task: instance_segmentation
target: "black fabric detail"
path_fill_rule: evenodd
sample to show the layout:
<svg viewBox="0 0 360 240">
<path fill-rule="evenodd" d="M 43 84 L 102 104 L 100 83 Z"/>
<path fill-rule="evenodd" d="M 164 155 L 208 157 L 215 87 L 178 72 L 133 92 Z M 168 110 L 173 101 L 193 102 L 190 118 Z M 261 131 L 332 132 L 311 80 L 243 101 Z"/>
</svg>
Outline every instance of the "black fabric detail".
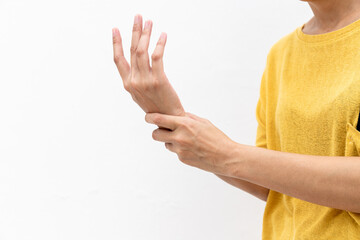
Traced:
<svg viewBox="0 0 360 240">
<path fill-rule="evenodd" d="M 356 129 L 359 131 L 360 131 L 360 112 L 359 115 Z"/>
</svg>

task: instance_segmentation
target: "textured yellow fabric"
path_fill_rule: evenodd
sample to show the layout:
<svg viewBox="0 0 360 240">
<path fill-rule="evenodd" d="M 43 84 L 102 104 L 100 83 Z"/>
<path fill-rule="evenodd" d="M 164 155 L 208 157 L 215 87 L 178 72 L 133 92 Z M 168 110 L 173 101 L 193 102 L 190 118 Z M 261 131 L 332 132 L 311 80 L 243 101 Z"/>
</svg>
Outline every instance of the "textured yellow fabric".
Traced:
<svg viewBox="0 0 360 240">
<path fill-rule="evenodd" d="M 260 83 L 260 95 L 256 109 L 256 118 L 258 123 L 255 146 L 280 151 L 311 155 L 334 156 L 359 156 L 360 150 L 360 133 L 356 128 L 360 107 L 360 19 L 340 29 L 329 33 L 314 35 L 308 35 L 302 32 L 304 24 L 282 38 L 272 46 L 267 56 L 266 66 Z M 360 240 L 360 214 L 315 204 L 274 191 L 270 190 L 264 213 L 262 239 L 267 240 Z"/>
</svg>

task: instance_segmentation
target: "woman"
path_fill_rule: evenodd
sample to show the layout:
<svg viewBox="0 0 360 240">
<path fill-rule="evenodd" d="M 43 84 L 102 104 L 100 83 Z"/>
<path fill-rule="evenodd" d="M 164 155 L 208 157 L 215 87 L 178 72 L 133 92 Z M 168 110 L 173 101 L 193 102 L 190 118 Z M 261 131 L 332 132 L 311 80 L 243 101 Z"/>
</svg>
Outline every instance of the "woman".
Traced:
<svg viewBox="0 0 360 240">
<path fill-rule="evenodd" d="M 234 142 L 209 121 L 190 113 L 185 112 L 163 69 L 162 58 L 167 35 L 163 32 L 152 55 L 152 67 L 149 63 L 148 48 L 152 25 L 152 21 L 146 21 L 144 29 L 142 29 L 142 16 L 136 15 L 134 24 L 131 48 L 131 67 L 124 58 L 119 29 L 113 29 L 114 59 L 124 83 L 124 87 L 146 113 L 145 120 L 160 127 L 153 132 L 153 139 L 164 142 L 167 149 L 177 154 L 180 160 L 184 163 L 213 173 L 225 181 L 265 201 L 266 205 L 263 220 L 263 239 L 269 240 L 292 239 L 360 239 L 360 132 L 356 127 L 358 120 L 360 105 L 360 0 L 309 0 L 308 3 L 315 15 L 307 23 L 300 26 L 273 45 L 267 57 L 266 67 L 261 80 L 260 95 L 256 110 L 258 125 L 255 147 Z"/>
</svg>

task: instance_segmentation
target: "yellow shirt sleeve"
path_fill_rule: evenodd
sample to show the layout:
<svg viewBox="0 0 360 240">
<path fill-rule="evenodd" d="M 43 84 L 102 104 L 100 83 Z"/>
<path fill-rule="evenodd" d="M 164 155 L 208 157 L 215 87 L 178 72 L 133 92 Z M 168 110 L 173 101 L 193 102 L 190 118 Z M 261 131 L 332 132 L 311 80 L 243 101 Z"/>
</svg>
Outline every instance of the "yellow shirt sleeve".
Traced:
<svg viewBox="0 0 360 240">
<path fill-rule="evenodd" d="M 256 110 L 256 118 L 258 125 L 257 127 L 256 138 L 255 146 L 258 147 L 267 148 L 266 131 L 266 90 L 267 74 L 268 70 L 267 63 L 261 79 L 260 88 L 260 95 L 257 103 Z M 268 59 L 267 62 L 268 64 Z"/>
</svg>

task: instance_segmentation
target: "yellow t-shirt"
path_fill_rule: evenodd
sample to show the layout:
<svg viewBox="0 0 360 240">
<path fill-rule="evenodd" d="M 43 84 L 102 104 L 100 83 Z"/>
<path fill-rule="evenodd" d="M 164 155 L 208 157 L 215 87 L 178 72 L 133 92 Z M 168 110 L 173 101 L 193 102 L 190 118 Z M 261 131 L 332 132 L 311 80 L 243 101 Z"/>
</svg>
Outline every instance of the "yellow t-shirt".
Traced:
<svg viewBox="0 0 360 240">
<path fill-rule="evenodd" d="M 360 107 L 360 19 L 340 29 L 329 33 L 314 35 L 309 35 L 302 32 L 304 24 L 282 38 L 272 46 L 267 56 L 266 66 L 260 83 L 260 95 L 256 109 L 256 118 L 258 123 L 255 146 L 280 151 L 311 155 L 334 156 L 359 156 L 360 150 L 360 132 L 356 129 Z M 269 240 L 360 240 L 360 214 L 315 204 L 274 191 L 270 189 L 264 213 L 262 239 Z"/>
</svg>

